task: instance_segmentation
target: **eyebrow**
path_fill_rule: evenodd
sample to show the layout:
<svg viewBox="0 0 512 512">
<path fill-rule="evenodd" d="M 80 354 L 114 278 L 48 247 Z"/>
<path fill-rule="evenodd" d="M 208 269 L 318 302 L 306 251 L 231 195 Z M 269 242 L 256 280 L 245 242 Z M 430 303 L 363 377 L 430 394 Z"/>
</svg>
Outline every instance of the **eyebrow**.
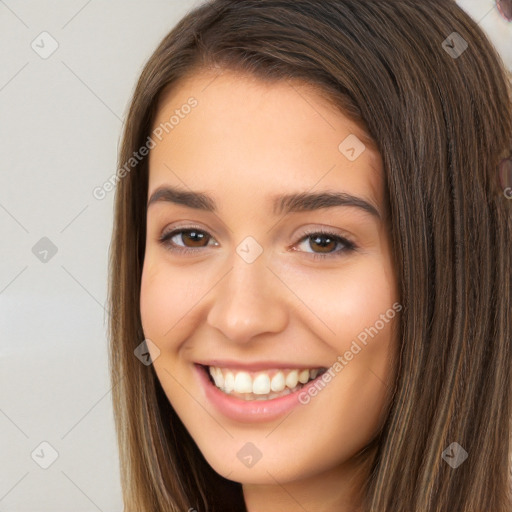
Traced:
<svg viewBox="0 0 512 512">
<path fill-rule="evenodd" d="M 274 216 L 295 212 L 313 211 L 326 208 L 339 207 L 355 207 L 381 220 L 381 215 L 378 209 L 368 201 L 345 192 L 324 191 L 316 193 L 304 192 L 272 196 Z M 217 209 L 214 198 L 203 192 L 188 191 L 168 186 L 161 186 L 153 192 L 147 204 L 147 208 L 158 202 L 163 202 L 176 204 L 199 210 L 216 213 Z"/>
</svg>

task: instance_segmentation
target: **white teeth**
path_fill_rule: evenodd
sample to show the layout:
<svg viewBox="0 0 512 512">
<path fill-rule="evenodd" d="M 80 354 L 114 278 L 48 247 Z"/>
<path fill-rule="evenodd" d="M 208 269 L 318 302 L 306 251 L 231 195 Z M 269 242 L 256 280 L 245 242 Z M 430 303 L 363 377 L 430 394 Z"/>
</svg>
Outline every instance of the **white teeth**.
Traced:
<svg viewBox="0 0 512 512">
<path fill-rule="evenodd" d="M 299 373 L 298 378 L 299 382 L 303 384 L 307 383 L 309 379 L 309 371 L 308 369 L 304 369 L 306 370 L 303 370 Z"/>
<path fill-rule="evenodd" d="M 251 393 L 253 390 L 253 386 L 251 376 L 246 372 L 237 372 L 234 383 L 234 391 L 238 393 Z"/>
<path fill-rule="evenodd" d="M 215 380 L 216 385 L 221 388 L 222 387 L 224 386 L 224 376 L 221 371 L 220 368 L 217 368 L 216 374 L 217 378 Z"/>
<path fill-rule="evenodd" d="M 253 380 L 252 391 L 255 394 L 268 394 L 270 391 L 270 377 L 266 374 L 260 374 Z"/>
<path fill-rule="evenodd" d="M 224 378 L 224 391 L 228 393 L 229 393 L 234 390 L 235 381 L 234 376 L 231 372 L 227 372 Z"/>
<path fill-rule="evenodd" d="M 228 394 L 234 392 L 245 396 L 238 397 L 247 400 L 268 400 L 286 395 L 299 389 L 311 379 L 316 378 L 320 372 L 320 369 L 304 369 L 284 370 L 264 372 L 260 372 L 256 374 L 245 371 L 233 371 L 216 367 L 209 367 L 209 372 L 216 386 L 224 392 Z M 269 374 L 273 374 L 272 379 Z"/>
<path fill-rule="evenodd" d="M 210 374 L 213 378 L 216 386 L 220 388 L 223 388 L 224 384 L 224 377 L 220 368 L 212 367 L 210 367 L 209 370 Z"/>
<path fill-rule="evenodd" d="M 283 372 L 279 371 L 274 376 L 271 381 L 270 386 L 271 390 L 275 392 L 279 392 L 284 390 L 285 388 L 285 380 Z"/>
<path fill-rule="evenodd" d="M 287 376 L 285 380 L 286 386 L 289 388 L 293 388 L 297 385 L 298 381 L 298 370 L 292 370 Z"/>
</svg>

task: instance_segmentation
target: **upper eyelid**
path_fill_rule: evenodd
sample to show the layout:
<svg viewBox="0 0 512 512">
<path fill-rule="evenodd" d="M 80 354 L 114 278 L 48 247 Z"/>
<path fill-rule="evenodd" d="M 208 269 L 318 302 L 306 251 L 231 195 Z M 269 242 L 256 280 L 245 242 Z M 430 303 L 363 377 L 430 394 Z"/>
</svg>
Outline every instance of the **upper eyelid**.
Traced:
<svg viewBox="0 0 512 512">
<path fill-rule="evenodd" d="M 301 242 L 305 239 L 315 234 L 333 235 L 333 236 L 346 241 L 357 249 L 359 244 L 354 240 L 353 236 L 344 232 L 339 233 L 339 228 L 324 227 L 307 228 L 301 233 L 300 237 L 293 244 L 297 244 Z M 175 226 L 167 230 L 165 227 L 158 239 L 162 240 L 165 238 L 169 239 L 183 232 L 194 230 L 196 230 L 205 234 L 209 237 L 215 239 L 207 229 L 192 225 L 187 225 L 183 226 Z M 187 248 L 193 250 L 195 249 Z"/>
<path fill-rule="evenodd" d="M 317 233 L 324 232 L 345 238 L 355 243 L 354 236 L 346 231 L 339 228 L 324 226 L 311 227 L 304 228 L 302 236 L 305 236 Z M 176 234 L 181 231 L 185 231 L 196 230 L 204 233 L 214 238 L 210 230 L 194 225 L 184 225 L 182 226 L 178 225 L 170 228 L 164 227 L 161 231 L 160 237 L 166 236 L 170 234 Z"/>
</svg>

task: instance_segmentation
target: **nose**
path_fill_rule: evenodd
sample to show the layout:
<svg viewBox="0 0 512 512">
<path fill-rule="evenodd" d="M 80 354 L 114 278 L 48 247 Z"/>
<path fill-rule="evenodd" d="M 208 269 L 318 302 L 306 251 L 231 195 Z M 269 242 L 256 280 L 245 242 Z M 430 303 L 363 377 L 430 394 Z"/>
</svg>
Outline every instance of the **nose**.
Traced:
<svg viewBox="0 0 512 512">
<path fill-rule="evenodd" d="M 276 333 L 285 329 L 288 322 L 288 313 L 290 309 L 286 303 L 284 285 L 266 265 L 266 261 L 262 256 L 250 264 L 237 256 L 235 256 L 233 267 L 214 288 L 215 292 L 211 302 L 212 306 L 207 316 L 207 323 L 212 327 L 220 331 L 226 339 L 239 344 L 246 344 L 257 335 L 265 333 Z"/>
</svg>

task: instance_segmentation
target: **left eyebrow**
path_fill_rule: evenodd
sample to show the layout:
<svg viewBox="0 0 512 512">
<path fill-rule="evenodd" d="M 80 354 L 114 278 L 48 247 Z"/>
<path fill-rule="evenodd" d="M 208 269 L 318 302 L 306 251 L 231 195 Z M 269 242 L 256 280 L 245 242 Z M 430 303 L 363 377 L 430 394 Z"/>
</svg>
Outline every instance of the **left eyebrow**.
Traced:
<svg viewBox="0 0 512 512">
<path fill-rule="evenodd" d="M 273 212 L 276 216 L 293 212 L 303 212 L 335 207 L 353 207 L 358 208 L 380 220 L 383 219 L 378 209 L 371 203 L 359 197 L 343 192 L 324 191 L 316 193 L 303 192 L 272 196 Z M 188 191 L 168 186 L 162 186 L 155 190 L 148 201 L 147 208 L 157 202 L 167 202 L 182 205 L 189 208 L 212 212 L 217 212 L 217 207 L 214 199 L 204 192 Z"/>
<path fill-rule="evenodd" d="M 339 207 L 356 207 L 376 217 L 381 220 L 381 215 L 377 208 L 369 202 L 359 197 L 343 192 L 324 191 L 317 193 L 296 193 L 284 195 L 274 196 L 274 215 L 280 215 L 284 213 L 310 211 L 326 208 Z"/>
</svg>

